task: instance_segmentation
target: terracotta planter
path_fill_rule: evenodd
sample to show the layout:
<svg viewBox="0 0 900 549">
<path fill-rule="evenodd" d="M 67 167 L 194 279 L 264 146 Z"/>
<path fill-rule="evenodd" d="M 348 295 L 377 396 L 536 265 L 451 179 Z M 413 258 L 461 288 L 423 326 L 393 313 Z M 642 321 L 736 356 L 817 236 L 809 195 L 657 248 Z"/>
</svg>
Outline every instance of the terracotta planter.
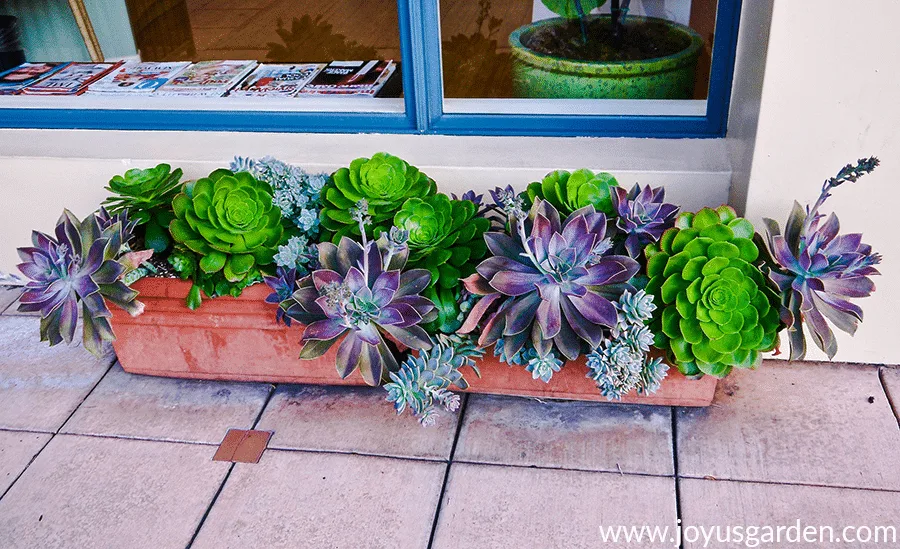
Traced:
<svg viewBox="0 0 900 549">
<path fill-rule="evenodd" d="M 238 298 L 227 297 L 204 301 L 198 311 L 191 311 L 183 304 L 191 284 L 180 280 L 146 278 L 133 284 L 146 306 L 144 314 L 136 318 L 117 312 L 112 321 L 117 338 L 113 345 L 123 369 L 131 373 L 182 378 L 335 385 L 365 385 L 358 372 L 345 379 L 339 378 L 335 365 L 336 344 L 325 356 L 309 361 L 298 360 L 300 328 L 288 328 L 275 323 L 273 306 L 263 301 L 269 290 L 264 284 L 250 287 Z M 535 380 L 521 368 L 510 367 L 487 355 L 480 363 L 482 378 L 466 375 L 471 384 L 469 392 L 599 401 L 605 402 L 593 382 L 585 377 L 584 360 L 569 365 L 554 375 L 550 384 Z M 645 397 L 631 395 L 620 402 L 683 406 L 707 406 L 712 402 L 717 380 L 709 375 L 698 381 L 686 379 L 673 368 L 657 393 Z"/>
</svg>

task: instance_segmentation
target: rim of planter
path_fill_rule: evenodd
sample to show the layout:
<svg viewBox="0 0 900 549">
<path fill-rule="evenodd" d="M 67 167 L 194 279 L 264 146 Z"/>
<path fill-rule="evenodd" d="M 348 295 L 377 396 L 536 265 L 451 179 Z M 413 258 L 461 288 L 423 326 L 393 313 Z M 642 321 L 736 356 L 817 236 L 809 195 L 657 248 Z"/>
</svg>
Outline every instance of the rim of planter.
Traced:
<svg viewBox="0 0 900 549">
<path fill-rule="evenodd" d="M 538 29 L 558 25 L 571 20 L 562 17 L 540 20 L 518 28 L 510 34 L 509 41 L 513 55 L 518 60 L 539 68 L 565 73 L 614 77 L 627 77 L 639 72 L 644 75 L 659 72 L 667 72 L 679 67 L 692 63 L 692 59 L 698 55 L 703 45 L 703 38 L 691 28 L 676 22 L 654 17 L 628 15 L 626 21 L 657 21 L 677 30 L 690 37 L 690 44 L 684 49 L 672 55 L 644 60 L 614 61 L 581 61 L 539 53 L 529 49 L 522 40 Z M 611 15 L 592 15 L 588 19 L 610 19 Z"/>
</svg>

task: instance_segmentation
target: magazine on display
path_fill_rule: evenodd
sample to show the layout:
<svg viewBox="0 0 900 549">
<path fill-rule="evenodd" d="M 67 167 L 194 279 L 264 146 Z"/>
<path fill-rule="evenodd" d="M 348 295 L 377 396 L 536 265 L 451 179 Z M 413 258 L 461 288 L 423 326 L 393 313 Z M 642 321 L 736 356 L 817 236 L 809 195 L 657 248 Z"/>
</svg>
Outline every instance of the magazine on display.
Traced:
<svg viewBox="0 0 900 549">
<path fill-rule="evenodd" d="M 264 64 L 257 67 L 248 77 L 229 93 L 229 97 L 293 97 L 325 67 L 326 63 L 305 63 L 303 64 Z"/>
<path fill-rule="evenodd" d="M 391 60 L 371 60 L 369 61 L 334 61 L 330 63 L 308 84 L 300 91 L 299 96 L 325 95 L 352 95 L 375 96 L 381 89 L 396 69 L 396 64 Z"/>
<path fill-rule="evenodd" d="M 9 95 L 18 93 L 23 89 L 57 72 L 65 67 L 69 63 L 61 62 L 59 63 L 24 63 L 10 70 L 0 73 L 0 95 Z"/>
<path fill-rule="evenodd" d="M 152 93 L 192 64 L 188 62 L 128 62 L 90 85 L 86 93 L 88 95 L 144 95 Z"/>
<path fill-rule="evenodd" d="M 21 90 L 20 94 L 29 95 L 78 95 L 84 92 L 89 85 L 102 77 L 112 70 L 120 66 L 122 62 L 110 63 L 86 63 L 74 62 L 68 64 L 57 72 Z"/>
<path fill-rule="evenodd" d="M 206 61 L 196 63 L 188 67 L 157 90 L 153 95 L 158 96 L 193 97 L 220 97 L 224 95 L 256 67 L 257 61 L 230 61 Z"/>
</svg>

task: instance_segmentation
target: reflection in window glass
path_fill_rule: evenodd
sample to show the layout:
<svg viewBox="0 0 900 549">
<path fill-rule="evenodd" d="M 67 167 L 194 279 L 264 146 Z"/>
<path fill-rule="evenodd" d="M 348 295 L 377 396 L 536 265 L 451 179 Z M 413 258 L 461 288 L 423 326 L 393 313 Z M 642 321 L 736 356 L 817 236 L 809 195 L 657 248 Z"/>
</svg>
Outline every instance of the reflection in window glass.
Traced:
<svg viewBox="0 0 900 549">
<path fill-rule="evenodd" d="M 400 41 L 396 0 L 78 0 L 73 4 L 84 4 L 89 30 L 74 15 L 69 0 L 3 0 L 0 4 L 0 15 L 13 16 L 17 21 L 16 38 L 28 62 L 81 61 L 139 61 L 154 62 L 238 60 L 285 64 L 342 61 L 370 61 L 391 60 L 400 63 Z M 100 47 L 101 59 L 91 55 L 90 43 L 93 38 Z M 400 96 L 398 72 L 390 82 Z"/>
<path fill-rule="evenodd" d="M 706 100 L 709 82 L 710 58 L 717 4 L 715 0 L 580 0 L 585 17 L 579 17 L 576 0 L 440 0 L 440 12 L 444 98 L 494 99 L 499 98 L 577 100 L 592 99 L 643 100 Z M 567 100 L 565 109 L 585 109 Z"/>
</svg>

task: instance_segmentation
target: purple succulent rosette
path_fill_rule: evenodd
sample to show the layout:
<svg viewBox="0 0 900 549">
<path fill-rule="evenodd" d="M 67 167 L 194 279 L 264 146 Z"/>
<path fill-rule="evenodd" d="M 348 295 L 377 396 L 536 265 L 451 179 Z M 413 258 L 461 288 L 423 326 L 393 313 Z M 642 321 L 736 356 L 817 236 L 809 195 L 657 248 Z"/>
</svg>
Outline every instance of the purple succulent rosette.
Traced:
<svg viewBox="0 0 900 549">
<path fill-rule="evenodd" d="M 863 318 L 863 310 L 849 299 L 869 296 L 876 288 L 869 276 L 881 273 L 873 266 L 881 262 L 881 256 L 873 252 L 871 246 L 862 243 L 862 234 L 839 234 L 840 226 L 837 216 L 833 213 L 826 218 L 817 211 L 830 195 L 830 190 L 845 182 L 853 182 L 876 167 L 879 161 L 873 157 L 844 167 L 837 176 L 826 181 L 819 198 L 813 207 L 805 209 L 795 202 L 783 234 L 778 223 L 771 219 L 765 219 L 769 257 L 766 259 L 768 276 L 780 289 L 782 303 L 787 312 L 785 320 L 788 327 L 791 360 L 804 359 L 806 352 L 806 343 L 802 327 L 805 322 L 815 344 L 832 359 L 837 351 L 837 342 L 828 321 L 839 329 L 853 335 Z"/>
<path fill-rule="evenodd" d="M 627 282 L 639 271 L 639 264 L 628 256 L 602 255 L 610 248 L 609 240 L 605 238 L 607 218 L 590 206 L 577 210 L 562 223 L 558 211 L 547 201 L 536 199 L 528 217 L 514 204 L 509 210 L 516 223 L 516 236 L 495 232 L 485 233 L 485 240 L 493 256 L 480 263 L 475 274 L 464 280 L 467 290 L 482 297 L 473 307 L 461 331 L 466 334 L 481 325 L 480 346 L 489 346 L 502 338 L 505 356 L 514 356 L 529 339 L 541 358 L 549 355 L 554 347 L 569 360 L 574 360 L 587 349 L 595 349 L 617 321 L 617 311 L 610 299 L 617 299 L 625 289 L 631 289 Z M 530 232 L 526 233 L 526 216 L 530 219 Z"/>
<path fill-rule="evenodd" d="M 281 307 L 281 303 L 289 300 L 296 288 L 296 279 L 297 273 L 296 268 L 286 268 L 280 265 L 276 270 L 276 276 L 265 276 L 264 281 L 273 292 L 266 297 L 265 302 L 278 305 L 276 313 L 276 323 L 283 323 L 290 328 L 291 325 L 291 317 L 285 314 L 285 310 Z"/>
<path fill-rule="evenodd" d="M 648 244 L 658 241 L 664 231 L 674 226 L 675 218 L 679 210 L 678 206 L 664 202 L 665 192 L 663 187 L 652 188 L 648 185 L 642 189 L 636 184 L 629 192 L 620 187 L 611 187 L 611 197 L 614 209 L 617 215 L 616 225 L 625 236 L 624 247 L 631 258 L 639 258 L 644 247 Z"/>
<path fill-rule="evenodd" d="M 377 242 L 367 242 L 364 246 L 344 236 L 337 246 L 327 241 L 318 245 L 321 268 L 300 280 L 286 307 L 286 316 L 306 325 L 302 338 L 301 358 L 310 359 L 323 355 L 343 336 L 337 355 L 337 371 L 344 379 L 358 368 L 364 379 L 369 385 L 379 385 L 389 372 L 396 372 L 400 366 L 385 340 L 385 336 L 413 349 L 430 349 L 432 344 L 428 334 L 418 324 L 433 320 L 434 304 L 419 294 L 430 283 L 430 272 L 421 268 L 402 272 L 408 257 L 408 250 L 405 246 L 395 246 L 386 235 Z"/>
<path fill-rule="evenodd" d="M 74 338 L 80 305 L 83 313 L 83 346 L 97 356 L 103 355 L 102 342 L 115 340 L 109 319 L 112 315 L 106 303 L 107 299 L 135 317 L 143 311 L 143 304 L 136 300 L 137 293 L 120 280 L 130 270 L 149 257 L 151 252 L 127 252 L 126 242 L 133 227 L 124 216 L 110 216 L 104 210 L 99 214 L 92 214 L 82 221 L 65 209 L 55 228 L 55 237 L 36 231 L 32 233 L 33 247 L 18 248 L 18 253 L 23 262 L 17 268 L 30 279 L 20 300 L 19 312 L 40 312 L 42 318 L 40 329 L 42 341 L 48 341 L 51 346 L 64 341 L 71 343 Z"/>
</svg>

